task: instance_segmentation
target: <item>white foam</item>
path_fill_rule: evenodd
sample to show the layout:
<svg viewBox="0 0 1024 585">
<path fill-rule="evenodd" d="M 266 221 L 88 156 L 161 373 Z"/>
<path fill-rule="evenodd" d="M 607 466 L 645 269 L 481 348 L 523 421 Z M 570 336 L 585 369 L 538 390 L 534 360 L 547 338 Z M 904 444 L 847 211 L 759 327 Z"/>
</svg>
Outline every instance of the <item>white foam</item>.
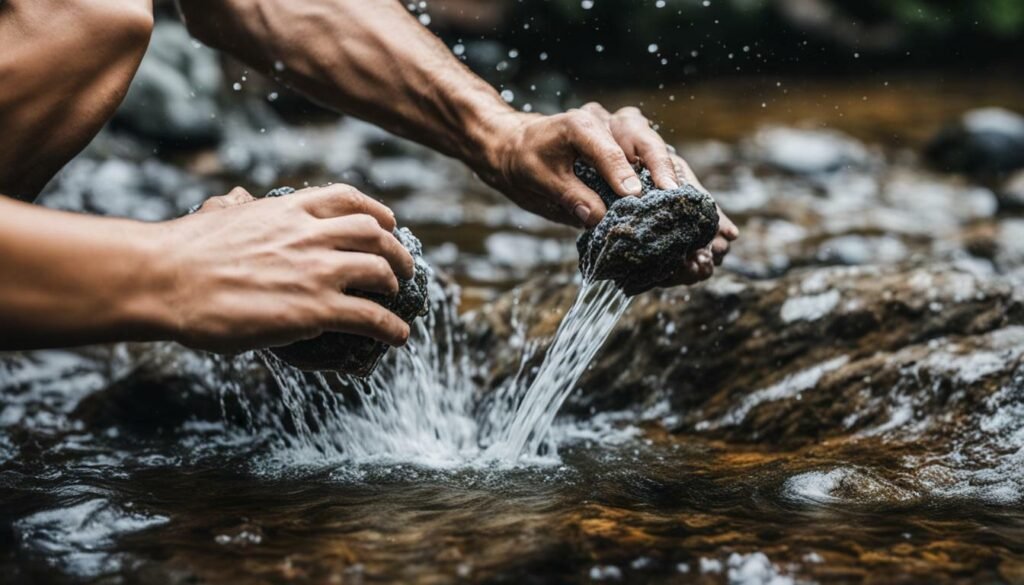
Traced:
<svg viewBox="0 0 1024 585">
<path fill-rule="evenodd" d="M 780 313 L 782 320 L 786 323 L 791 323 L 795 321 L 815 321 L 825 316 L 835 309 L 841 299 L 839 291 L 833 289 L 821 294 L 788 298 L 782 306 Z"/>
</svg>

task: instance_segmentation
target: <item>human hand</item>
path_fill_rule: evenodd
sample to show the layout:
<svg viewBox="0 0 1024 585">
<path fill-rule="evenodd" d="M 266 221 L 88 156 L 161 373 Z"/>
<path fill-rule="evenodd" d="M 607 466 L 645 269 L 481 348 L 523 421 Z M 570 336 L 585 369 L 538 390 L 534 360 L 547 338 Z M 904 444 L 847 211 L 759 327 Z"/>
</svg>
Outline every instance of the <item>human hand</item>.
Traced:
<svg viewBox="0 0 1024 585">
<path fill-rule="evenodd" d="M 484 180 L 507 195 L 521 207 L 554 221 L 575 226 L 592 227 L 602 220 L 607 210 L 601 199 L 574 175 L 573 164 L 579 157 L 594 166 L 619 196 L 639 196 L 642 188 L 632 165 L 641 163 L 648 168 L 657 187 L 665 189 L 677 188 L 682 181 L 705 190 L 688 165 L 663 140 L 637 108 L 623 108 L 612 114 L 598 103 L 589 103 L 580 109 L 553 116 L 545 116 L 512 112 L 500 114 L 490 120 L 493 130 L 486 154 L 486 168 L 478 170 Z M 729 243 L 738 237 L 738 229 L 719 208 L 720 220 L 719 233 L 708 247 L 680 260 L 680 270 L 664 285 L 692 284 L 710 277 L 729 250 Z"/>
<path fill-rule="evenodd" d="M 284 345 L 332 331 L 365 335 L 396 346 L 407 340 L 410 327 L 398 317 L 372 301 L 345 294 L 346 289 L 393 294 L 398 292 L 397 276 L 412 278 L 413 258 L 391 233 L 396 222 L 389 208 L 346 185 L 335 185 L 327 187 L 304 189 L 286 197 L 257 200 L 241 188 L 206 201 L 197 213 L 159 225 L 165 253 L 158 269 L 170 276 L 165 298 L 171 338 L 194 348 L 228 352 Z"/>
</svg>

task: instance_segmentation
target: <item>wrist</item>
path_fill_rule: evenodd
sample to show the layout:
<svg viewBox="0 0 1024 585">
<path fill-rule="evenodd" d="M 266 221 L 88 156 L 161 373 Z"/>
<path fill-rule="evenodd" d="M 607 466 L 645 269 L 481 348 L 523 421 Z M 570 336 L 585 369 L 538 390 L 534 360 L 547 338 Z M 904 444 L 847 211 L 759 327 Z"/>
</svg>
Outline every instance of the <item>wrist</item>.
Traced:
<svg viewBox="0 0 1024 585">
<path fill-rule="evenodd" d="M 149 223 L 135 223 L 125 240 L 130 248 L 127 255 L 133 260 L 125 265 L 134 267 L 129 278 L 130 285 L 126 294 L 121 295 L 120 312 L 124 330 L 132 339 L 140 341 L 176 341 L 179 337 L 179 326 L 173 299 L 178 290 L 178 270 L 176 265 L 172 235 L 171 222 Z"/>
<path fill-rule="evenodd" d="M 480 109 L 474 112 L 471 121 L 466 124 L 467 140 L 464 144 L 464 152 L 460 158 L 486 181 L 492 183 L 506 173 L 505 164 L 508 152 L 515 147 L 515 137 L 521 127 L 539 115 L 519 112 L 504 104 L 499 108 Z"/>
</svg>

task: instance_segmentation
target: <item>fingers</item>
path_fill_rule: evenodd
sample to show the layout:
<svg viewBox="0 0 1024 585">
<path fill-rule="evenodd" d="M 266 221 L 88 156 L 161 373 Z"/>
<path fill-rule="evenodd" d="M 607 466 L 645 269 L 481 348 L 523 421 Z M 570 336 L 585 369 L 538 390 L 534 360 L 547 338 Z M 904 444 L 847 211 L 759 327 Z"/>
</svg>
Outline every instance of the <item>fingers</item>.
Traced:
<svg viewBox="0 0 1024 585">
<path fill-rule="evenodd" d="M 668 279 L 659 285 L 665 287 L 669 287 L 681 285 L 692 285 L 710 278 L 714 273 L 714 269 L 715 263 L 713 259 L 713 252 L 708 248 L 704 248 L 695 252 L 685 259 L 681 267 Z"/>
<path fill-rule="evenodd" d="M 221 196 L 212 197 L 203 202 L 198 212 L 206 212 L 218 209 L 222 209 L 232 207 L 256 200 L 249 192 L 240 187 L 236 187 L 226 194 Z"/>
<path fill-rule="evenodd" d="M 714 264 L 714 265 L 719 266 L 721 265 L 730 248 L 729 240 L 721 235 L 717 235 L 711 243 L 711 252 Z"/>
<path fill-rule="evenodd" d="M 702 184 L 687 162 L 676 154 L 670 154 L 670 158 L 677 176 L 682 178 L 685 184 L 690 184 L 705 192 L 709 192 Z"/>
<path fill-rule="evenodd" d="M 581 110 L 593 115 L 604 123 L 610 129 L 610 124 L 612 116 L 604 106 L 596 102 L 589 102 L 580 108 Z"/>
<path fill-rule="evenodd" d="M 388 231 L 395 229 L 396 225 L 394 214 L 388 207 L 347 185 L 338 184 L 329 186 L 301 190 L 290 196 L 298 199 L 303 208 L 316 217 L 321 218 L 329 218 L 352 214 L 364 214 L 369 215 L 376 219 L 380 227 Z"/>
<path fill-rule="evenodd" d="M 718 207 L 719 221 L 719 234 L 728 241 L 735 241 L 739 236 L 739 232 L 738 228 L 732 220 Z"/>
<path fill-rule="evenodd" d="M 327 330 L 370 337 L 393 346 L 403 345 L 408 339 L 410 331 L 409 326 L 396 315 L 370 300 L 346 295 L 340 295 L 331 310 L 335 316 L 327 326 Z"/>
<path fill-rule="evenodd" d="M 385 259 L 395 273 L 405 279 L 412 278 L 414 271 L 414 262 L 410 253 L 391 232 L 382 228 L 375 217 L 365 214 L 354 214 L 322 220 L 333 247 L 339 250 L 357 252 L 376 255 Z"/>
<path fill-rule="evenodd" d="M 656 186 L 663 189 L 673 189 L 678 187 L 676 171 L 668 148 L 661 136 L 651 128 L 650 122 L 642 114 L 639 109 L 632 107 L 619 109 L 610 119 L 610 127 L 613 135 L 623 151 L 635 161 L 639 159 L 650 172 Z"/>
<path fill-rule="evenodd" d="M 399 282 L 389 263 L 380 256 L 358 252 L 340 252 L 335 254 L 336 268 L 336 280 L 338 290 L 354 290 L 392 295 L 397 294 L 399 290 Z"/>
<path fill-rule="evenodd" d="M 592 164 L 619 196 L 640 196 L 642 189 L 641 182 L 621 147 L 615 140 L 606 124 L 594 114 L 581 110 L 576 110 L 568 113 L 567 136 L 570 143 L 583 158 Z"/>
<path fill-rule="evenodd" d="M 562 184 L 556 187 L 557 192 L 561 193 L 561 203 L 565 210 L 578 220 L 578 226 L 589 228 L 596 226 L 603 218 L 606 212 L 606 207 L 600 197 L 573 174 L 570 173 L 563 177 Z"/>
</svg>

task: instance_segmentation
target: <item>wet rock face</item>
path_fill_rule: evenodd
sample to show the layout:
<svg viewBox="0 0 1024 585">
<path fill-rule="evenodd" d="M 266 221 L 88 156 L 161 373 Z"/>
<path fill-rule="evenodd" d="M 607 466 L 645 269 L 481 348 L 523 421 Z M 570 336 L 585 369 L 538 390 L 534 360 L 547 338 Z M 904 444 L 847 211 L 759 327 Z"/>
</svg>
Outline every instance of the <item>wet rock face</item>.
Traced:
<svg viewBox="0 0 1024 585">
<path fill-rule="evenodd" d="M 643 189 L 642 197 L 619 197 L 592 167 L 577 162 L 575 168 L 576 175 L 601 197 L 608 208 L 606 216 L 596 227 L 583 233 L 577 241 L 581 273 L 595 280 L 613 280 L 625 294 L 632 296 L 647 291 L 670 278 L 686 257 L 709 244 L 717 232 L 719 219 L 715 202 L 709 195 L 689 185 L 674 190 L 661 190 L 656 188 L 649 172 L 644 168 L 640 173 Z"/>
<path fill-rule="evenodd" d="M 1024 304 L 1008 281 L 942 263 L 928 266 L 833 267 L 794 271 L 779 279 L 757 280 L 726 274 L 689 289 L 668 289 L 635 300 L 583 378 L 567 409 L 578 413 L 653 404 L 664 399 L 671 405 L 672 427 L 680 431 L 707 434 L 717 439 L 800 446 L 855 432 L 872 433 L 907 413 L 937 425 L 975 415 L 976 406 L 1014 377 L 1020 354 L 1013 341 L 1024 339 Z M 567 279 L 545 279 L 526 283 L 517 294 L 509 294 L 470 323 L 470 344 L 486 350 L 494 365 L 484 386 L 496 385 L 522 367 L 513 348 L 499 348 L 490 341 L 511 335 L 509 313 L 514 310 L 529 339 L 551 336 L 576 289 Z"/>
<path fill-rule="evenodd" d="M 294 367 L 304 370 L 331 370 L 363 377 L 371 374 L 388 349 L 387 344 L 367 337 L 343 333 L 330 332 L 309 340 L 271 349 L 272 353 Z M 423 257 L 421 242 L 406 228 L 397 228 L 393 233 L 400 243 L 410 252 L 414 260 L 414 276 L 410 279 L 399 278 L 399 293 L 393 297 L 381 294 L 356 291 L 345 291 L 350 294 L 368 299 L 390 310 L 410 325 L 415 319 L 426 314 L 429 308 L 428 283 L 431 269 Z M 295 191 L 289 187 L 283 187 L 268 192 L 267 197 L 285 196 Z"/>
</svg>

